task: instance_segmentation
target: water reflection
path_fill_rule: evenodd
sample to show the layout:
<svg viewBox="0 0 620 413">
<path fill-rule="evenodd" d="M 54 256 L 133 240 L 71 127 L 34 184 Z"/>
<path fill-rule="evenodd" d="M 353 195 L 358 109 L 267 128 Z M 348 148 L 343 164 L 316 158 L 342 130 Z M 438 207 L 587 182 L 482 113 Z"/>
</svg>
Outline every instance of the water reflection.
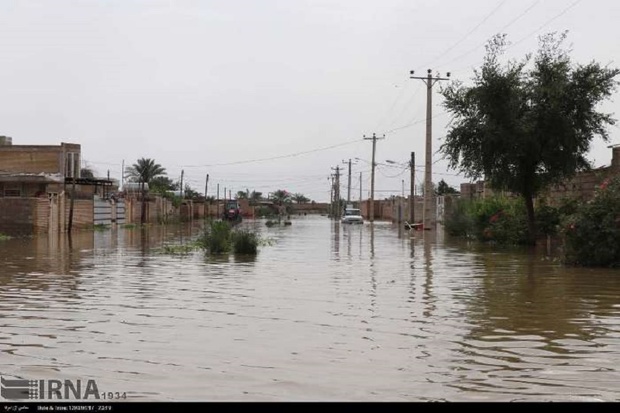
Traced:
<svg viewBox="0 0 620 413">
<path fill-rule="evenodd" d="M 162 246 L 189 242 L 200 233 L 200 225 L 137 228 L 74 234 L 70 240 L 61 236 L 11 240 L 0 244 L 0 352 L 4 376 L 30 378 L 96 378 L 101 387 L 126 390 L 134 400 L 361 400 L 403 401 L 434 400 L 472 401 L 545 400 L 619 400 L 615 365 L 620 363 L 620 271 L 564 268 L 543 255 L 519 249 L 502 250 L 455 241 L 427 231 L 411 233 L 385 222 L 346 227 L 325 218 L 300 217 L 289 227 L 267 227 L 260 221 L 242 223 L 276 242 L 260 249 L 259 256 L 187 254 L 180 256 L 162 253 Z"/>
</svg>

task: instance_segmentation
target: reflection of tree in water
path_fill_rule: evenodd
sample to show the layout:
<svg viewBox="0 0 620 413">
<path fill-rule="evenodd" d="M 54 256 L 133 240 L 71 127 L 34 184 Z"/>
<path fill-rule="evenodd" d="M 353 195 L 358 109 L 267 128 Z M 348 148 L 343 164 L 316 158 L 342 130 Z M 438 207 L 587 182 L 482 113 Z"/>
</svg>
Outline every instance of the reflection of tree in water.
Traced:
<svg viewBox="0 0 620 413">
<path fill-rule="evenodd" d="M 487 336 L 496 336 L 502 332 L 524 335 L 537 335 L 549 340 L 568 337 L 590 340 L 597 329 L 586 321 L 595 313 L 614 312 L 615 299 L 608 294 L 601 294 L 605 287 L 592 280 L 598 270 L 571 269 L 543 260 L 533 253 L 528 254 L 504 252 L 479 254 L 477 260 L 484 271 L 481 281 L 481 288 L 466 299 L 469 310 L 467 314 L 474 327 L 469 335 L 477 340 Z M 611 283 L 616 292 L 620 292 L 620 280 Z M 609 284 L 610 277 L 603 276 L 600 281 Z"/>
</svg>

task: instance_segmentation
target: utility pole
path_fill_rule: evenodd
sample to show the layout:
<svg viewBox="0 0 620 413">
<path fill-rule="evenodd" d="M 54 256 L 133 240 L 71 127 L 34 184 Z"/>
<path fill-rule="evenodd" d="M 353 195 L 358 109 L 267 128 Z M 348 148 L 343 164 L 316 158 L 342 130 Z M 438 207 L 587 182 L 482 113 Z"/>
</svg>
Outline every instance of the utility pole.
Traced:
<svg viewBox="0 0 620 413">
<path fill-rule="evenodd" d="M 206 175 L 205 192 L 204 217 L 206 219 L 208 218 L 210 206 L 210 202 L 208 202 L 208 197 L 207 199 L 208 194 L 208 190 L 209 174 Z"/>
<path fill-rule="evenodd" d="M 360 194 L 359 197 L 359 206 L 361 212 L 362 204 L 362 172 L 360 172 L 359 185 Z"/>
<path fill-rule="evenodd" d="M 329 181 L 330 179 L 330 217 L 333 218 L 334 216 L 334 188 L 333 175 L 329 174 L 331 175 L 328 178 Z"/>
<path fill-rule="evenodd" d="M 218 182 L 217 187 L 217 191 L 216 208 L 216 220 L 219 216 L 219 207 L 220 201 L 219 203 L 220 197 L 220 185 Z"/>
<path fill-rule="evenodd" d="M 366 137 L 364 134 L 364 140 L 372 140 L 373 145 L 372 148 L 372 152 L 371 175 L 371 190 L 370 199 L 369 218 L 370 222 L 374 222 L 374 195 L 375 173 L 375 168 L 376 164 L 375 160 L 376 148 L 376 143 L 377 139 L 385 139 L 385 134 L 381 138 L 377 138 L 374 132 L 372 137 Z"/>
<path fill-rule="evenodd" d="M 410 224 L 414 224 L 415 217 L 414 213 L 415 199 L 414 200 L 415 194 L 415 152 L 411 152 L 410 173 L 410 193 L 409 206 L 410 216 L 409 218 Z"/>
<path fill-rule="evenodd" d="M 336 206 L 335 219 L 339 219 L 341 215 L 340 188 L 340 167 L 338 166 L 335 168 L 331 168 L 336 170 L 335 186 L 334 190 L 335 194 L 334 195 Z"/>
<path fill-rule="evenodd" d="M 446 74 L 447 78 L 442 78 L 438 76 L 433 77 L 431 69 L 428 69 L 426 77 L 419 77 L 413 76 L 414 70 L 410 71 L 410 78 L 424 81 L 427 87 L 426 129 L 425 173 L 424 188 L 424 199 L 423 222 L 423 226 L 425 230 L 430 230 L 432 225 L 432 212 L 435 207 L 433 209 L 433 203 L 434 195 L 432 187 L 432 88 L 437 81 L 449 80 L 450 72 Z"/>
<path fill-rule="evenodd" d="M 121 181 L 121 187 L 124 191 L 124 187 L 125 169 L 125 162 L 123 158 L 122 163 Z"/>
<path fill-rule="evenodd" d="M 183 186 L 184 175 L 184 171 L 183 169 L 181 173 L 180 188 L 180 195 L 181 199 L 184 199 Z"/>
<path fill-rule="evenodd" d="M 350 158 L 348 161 L 349 162 L 343 161 L 344 165 L 348 163 L 348 184 L 347 199 L 347 203 L 348 205 L 351 201 L 351 167 L 352 163 Z"/>
</svg>

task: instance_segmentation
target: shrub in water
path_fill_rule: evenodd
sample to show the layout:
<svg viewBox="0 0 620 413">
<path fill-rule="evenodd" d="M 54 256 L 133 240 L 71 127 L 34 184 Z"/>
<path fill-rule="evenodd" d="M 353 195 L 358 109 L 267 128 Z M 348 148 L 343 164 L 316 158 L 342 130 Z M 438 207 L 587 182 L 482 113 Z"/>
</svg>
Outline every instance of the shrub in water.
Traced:
<svg viewBox="0 0 620 413">
<path fill-rule="evenodd" d="M 260 241 L 259 237 L 255 233 L 245 230 L 238 230 L 233 233 L 232 237 L 233 245 L 233 249 L 235 253 L 242 254 L 257 254 L 258 245 Z"/>
<path fill-rule="evenodd" d="M 576 265 L 591 266 L 620 267 L 620 177 L 604 181 L 598 189 L 593 199 L 577 208 L 577 212 L 563 221 L 562 228 L 564 243 L 564 258 L 567 263 Z"/>
<path fill-rule="evenodd" d="M 231 247 L 231 227 L 229 223 L 224 221 L 212 221 L 201 238 L 197 242 L 200 247 L 207 250 L 211 253 L 217 254 L 229 252 Z"/>
</svg>

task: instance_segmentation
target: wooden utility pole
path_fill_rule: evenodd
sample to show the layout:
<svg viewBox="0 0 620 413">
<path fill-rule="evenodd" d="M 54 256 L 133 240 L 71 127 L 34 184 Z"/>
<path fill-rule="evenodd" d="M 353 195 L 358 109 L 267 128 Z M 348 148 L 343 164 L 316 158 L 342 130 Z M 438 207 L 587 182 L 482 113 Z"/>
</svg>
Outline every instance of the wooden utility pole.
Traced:
<svg viewBox="0 0 620 413">
<path fill-rule="evenodd" d="M 410 189 L 409 210 L 410 214 L 409 215 L 409 220 L 410 224 L 414 224 L 415 216 L 414 214 L 415 202 L 415 152 L 411 152 L 410 171 Z"/>
<path fill-rule="evenodd" d="M 432 87 L 436 82 L 444 80 L 449 80 L 450 75 L 449 71 L 446 78 L 437 77 L 433 77 L 431 69 L 428 69 L 426 77 L 419 77 L 413 76 L 414 71 L 410 71 L 410 78 L 424 81 L 427 86 L 426 130 L 425 172 L 424 189 L 424 198 L 423 225 L 425 230 L 431 230 L 433 223 L 433 211 L 437 207 L 433 205 L 434 195 L 432 187 Z"/>
<path fill-rule="evenodd" d="M 385 134 L 380 138 L 376 137 L 374 132 L 372 137 L 366 137 L 364 134 L 364 140 L 372 140 L 373 145 L 372 146 L 372 152 L 371 175 L 371 190 L 370 199 L 369 218 L 370 222 L 374 222 L 374 197 L 375 175 L 375 170 L 376 164 L 375 160 L 376 150 L 376 142 L 378 139 L 385 139 Z"/>
</svg>

